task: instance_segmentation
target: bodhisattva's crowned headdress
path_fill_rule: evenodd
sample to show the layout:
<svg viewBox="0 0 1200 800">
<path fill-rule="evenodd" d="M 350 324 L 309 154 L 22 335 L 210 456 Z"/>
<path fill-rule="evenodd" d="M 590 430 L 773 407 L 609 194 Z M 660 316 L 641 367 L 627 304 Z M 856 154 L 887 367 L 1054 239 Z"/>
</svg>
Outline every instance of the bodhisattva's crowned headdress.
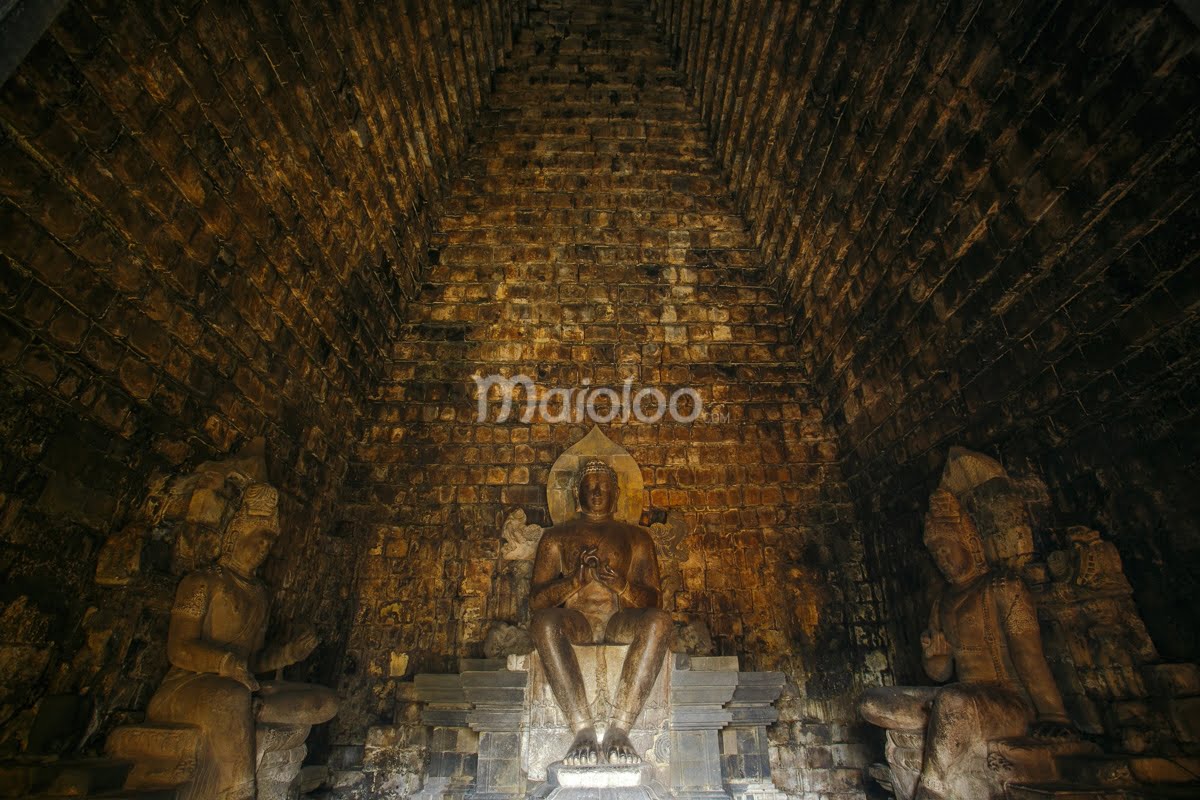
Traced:
<svg viewBox="0 0 1200 800">
<path fill-rule="evenodd" d="M 924 532 L 924 544 L 931 550 L 938 541 L 951 541 L 960 545 L 969 552 L 974 569 L 983 572 L 989 570 L 982 540 L 972 520 L 963 510 L 956 496 L 947 490 L 939 488 L 933 492 L 930 498 L 930 508 L 925 517 Z"/>
<path fill-rule="evenodd" d="M 270 485 L 265 483 L 257 483 L 249 486 L 243 494 L 241 506 L 236 514 L 257 517 L 270 516 L 276 513 L 278 504 L 278 491 Z"/>
<path fill-rule="evenodd" d="M 279 534 L 278 513 L 278 492 L 271 484 L 261 483 L 252 483 L 245 489 L 238 508 L 231 518 L 226 529 L 222 549 L 227 552 L 237 539 L 242 535 L 267 528 L 275 534 Z"/>
</svg>

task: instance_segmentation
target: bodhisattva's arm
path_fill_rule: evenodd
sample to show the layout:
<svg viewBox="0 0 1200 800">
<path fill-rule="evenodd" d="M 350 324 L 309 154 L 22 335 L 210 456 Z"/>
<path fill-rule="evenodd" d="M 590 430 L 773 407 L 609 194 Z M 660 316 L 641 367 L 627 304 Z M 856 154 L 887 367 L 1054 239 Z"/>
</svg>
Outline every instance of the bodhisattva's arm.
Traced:
<svg viewBox="0 0 1200 800">
<path fill-rule="evenodd" d="M 634 538 L 628 576 L 618 576 L 608 571 L 601 576 L 609 587 L 616 592 L 625 608 L 661 608 L 661 585 L 655 546 L 649 536 L 644 534 Z"/>
<path fill-rule="evenodd" d="M 940 683 L 950 679 L 954 671 L 954 663 L 952 649 L 945 635 L 941 619 L 941 603 L 940 598 L 934 602 L 931 612 L 929 626 L 921 638 L 923 665 L 927 674 L 931 679 Z"/>
<path fill-rule="evenodd" d="M 1019 578 L 1005 578 L 996 586 L 999 609 L 1014 666 L 1036 709 L 1038 721 L 1071 725 L 1062 697 L 1044 654 L 1035 604 L 1028 590 Z"/>
<path fill-rule="evenodd" d="M 309 656 L 319 643 L 317 636 L 312 630 L 306 630 L 297 637 L 289 641 L 283 642 L 277 642 L 262 648 L 252 660 L 252 671 L 256 673 L 273 671 L 300 662 Z"/>
<path fill-rule="evenodd" d="M 579 591 L 584 583 L 586 569 L 582 561 L 568 575 L 563 575 L 563 568 L 560 545 L 553 537 L 543 536 L 538 545 L 531 582 L 530 609 L 535 610 L 557 607 Z"/>
<path fill-rule="evenodd" d="M 253 690 L 258 686 L 248 671 L 248 665 L 235 652 L 203 639 L 203 620 L 210 600 L 208 584 L 200 574 L 193 573 L 187 576 L 180 582 L 171 614 L 167 646 L 168 659 L 172 665 L 195 673 L 210 673 L 232 678 Z"/>
</svg>

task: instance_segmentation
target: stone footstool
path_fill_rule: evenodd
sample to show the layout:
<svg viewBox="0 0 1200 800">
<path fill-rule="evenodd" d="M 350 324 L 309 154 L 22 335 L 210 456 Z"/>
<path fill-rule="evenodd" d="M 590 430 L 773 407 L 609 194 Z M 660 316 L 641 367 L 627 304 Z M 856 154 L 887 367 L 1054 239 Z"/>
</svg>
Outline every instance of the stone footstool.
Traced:
<svg viewBox="0 0 1200 800">
<path fill-rule="evenodd" d="M 558 762 L 549 766 L 547 781 L 531 795 L 531 800 L 667 800 L 670 796 L 656 780 L 655 770 L 647 764 L 570 766 Z"/>
</svg>

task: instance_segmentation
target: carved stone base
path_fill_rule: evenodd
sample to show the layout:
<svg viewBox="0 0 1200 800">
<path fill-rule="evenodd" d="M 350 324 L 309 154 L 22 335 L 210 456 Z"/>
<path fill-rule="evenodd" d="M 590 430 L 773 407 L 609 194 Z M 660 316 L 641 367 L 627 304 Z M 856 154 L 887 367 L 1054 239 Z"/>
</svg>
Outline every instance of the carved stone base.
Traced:
<svg viewBox="0 0 1200 800">
<path fill-rule="evenodd" d="M 1006 800 L 1144 800 L 1146 796 L 1139 794 L 1131 794 L 1121 789 L 1101 788 L 1077 788 L 1058 786 L 1034 785 L 1013 785 L 1008 787 Z"/>
<path fill-rule="evenodd" d="M 1029 784 L 1051 784 L 1062 779 L 1060 766 L 1064 759 L 1099 755 L 1101 751 L 1095 744 L 1083 741 L 1048 742 L 1025 737 L 1016 737 L 990 742 L 988 753 L 988 766 L 1002 784 L 1014 783 Z"/>
<path fill-rule="evenodd" d="M 548 769 L 548 779 L 544 785 L 531 794 L 531 800 L 665 800 L 671 796 L 656 782 L 654 769 L 646 764 L 629 766 L 601 765 L 581 767 L 554 763 Z"/>
<path fill-rule="evenodd" d="M 196 726 L 159 723 L 146 723 L 116 727 L 106 743 L 109 756 L 133 764 L 123 786 L 131 790 L 173 790 L 180 800 L 209 800 L 215 793 L 213 771 L 207 763 L 200 730 Z M 310 725 L 261 725 L 255 730 L 259 755 L 256 773 L 257 800 L 287 800 L 293 786 L 297 785 L 307 748 L 304 743 L 310 731 Z"/>
<path fill-rule="evenodd" d="M 986 768 L 993 798 L 1005 797 L 1005 788 L 1014 784 L 1047 786 L 1054 785 L 1069 788 L 1076 784 L 1072 775 L 1064 778 L 1062 766 L 1081 759 L 1091 761 L 1100 755 L 1100 749 L 1092 743 L 1081 741 L 1043 741 L 1025 737 L 1012 737 L 989 742 L 987 746 Z M 888 730 L 886 747 L 888 765 L 873 765 L 871 774 L 884 788 L 893 792 L 897 800 L 911 800 L 919 781 L 924 754 L 924 732 Z"/>
<path fill-rule="evenodd" d="M 298 784 L 304 758 L 308 750 L 304 743 L 311 729 L 310 725 L 266 725 L 260 724 L 256 731 L 258 758 L 256 773 L 257 800 L 287 800 L 293 786 Z"/>
<path fill-rule="evenodd" d="M 157 789 L 175 789 L 180 800 L 202 800 L 215 794 L 213 770 L 203 769 L 204 753 L 199 729 L 193 726 L 161 723 L 145 723 L 118 727 L 110 735 L 106 744 L 107 753 L 115 758 L 131 762 L 133 766 L 124 783 L 126 789 L 146 790 Z"/>
<path fill-rule="evenodd" d="M 895 794 L 897 800 L 912 800 L 919 779 L 924 753 L 924 731 L 887 730 L 885 752 L 890 770 L 890 780 L 889 787 Z"/>
<path fill-rule="evenodd" d="M 754 784 L 747 784 L 735 787 L 730 786 L 730 794 L 733 800 L 787 800 L 787 795 L 783 792 L 778 790 L 773 783 L 756 783 Z"/>
<path fill-rule="evenodd" d="M 256 775 L 256 800 L 289 800 L 294 786 L 298 791 L 303 760 L 307 752 L 307 747 L 302 744 L 300 746 L 284 750 L 265 753 L 260 760 Z"/>
<path fill-rule="evenodd" d="M 522 724 L 522 769 L 532 783 L 547 780 L 549 766 L 557 762 L 571 745 L 574 735 L 555 700 L 539 656 L 512 656 L 513 665 L 529 670 L 528 710 Z M 598 733 L 603 735 L 605 722 L 611 717 L 622 667 L 629 648 L 623 645 L 588 645 L 573 647 L 582 674 L 588 678 L 585 682 L 588 703 L 593 717 L 599 722 Z M 664 779 L 666 772 L 664 754 L 669 702 L 670 681 L 672 672 L 668 655 L 644 707 L 629 735 L 632 743 L 645 762 L 658 770 L 657 778 Z"/>
<path fill-rule="evenodd" d="M 463 660 L 456 675 L 417 675 L 413 684 L 413 698 L 425 704 L 420 720 L 428 727 L 430 758 L 425 784 L 417 796 L 423 800 L 457 800 L 464 795 L 475 800 L 517 800 L 521 798 L 675 798 L 682 800 L 783 800 L 771 782 L 768 728 L 778 717 L 772 706 L 783 688 L 783 673 L 740 673 L 737 658 L 670 655 L 630 736 L 645 762 L 637 766 L 565 767 L 558 763 L 573 737 L 544 677 L 536 654 L 499 660 Z M 585 646 L 574 649 L 587 683 L 588 699 L 597 720 L 609 718 L 626 646 Z"/>
</svg>

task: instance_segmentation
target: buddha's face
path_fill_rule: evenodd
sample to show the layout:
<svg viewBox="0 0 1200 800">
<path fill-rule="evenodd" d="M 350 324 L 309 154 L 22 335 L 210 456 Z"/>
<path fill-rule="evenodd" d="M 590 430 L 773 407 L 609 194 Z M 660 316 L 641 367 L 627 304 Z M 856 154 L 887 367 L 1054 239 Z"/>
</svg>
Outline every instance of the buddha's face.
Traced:
<svg viewBox="0 0 1200 800">
<path fill-rule="evenodd" d="M 581 507 L 586 513 L 597 515 L 611 514 L 615 498 L 615 489 L 612 478 L 607 473 L 599 472 L 593 472 L 584 476 L 579 486 L 579 499 Z"/>
</svg>

